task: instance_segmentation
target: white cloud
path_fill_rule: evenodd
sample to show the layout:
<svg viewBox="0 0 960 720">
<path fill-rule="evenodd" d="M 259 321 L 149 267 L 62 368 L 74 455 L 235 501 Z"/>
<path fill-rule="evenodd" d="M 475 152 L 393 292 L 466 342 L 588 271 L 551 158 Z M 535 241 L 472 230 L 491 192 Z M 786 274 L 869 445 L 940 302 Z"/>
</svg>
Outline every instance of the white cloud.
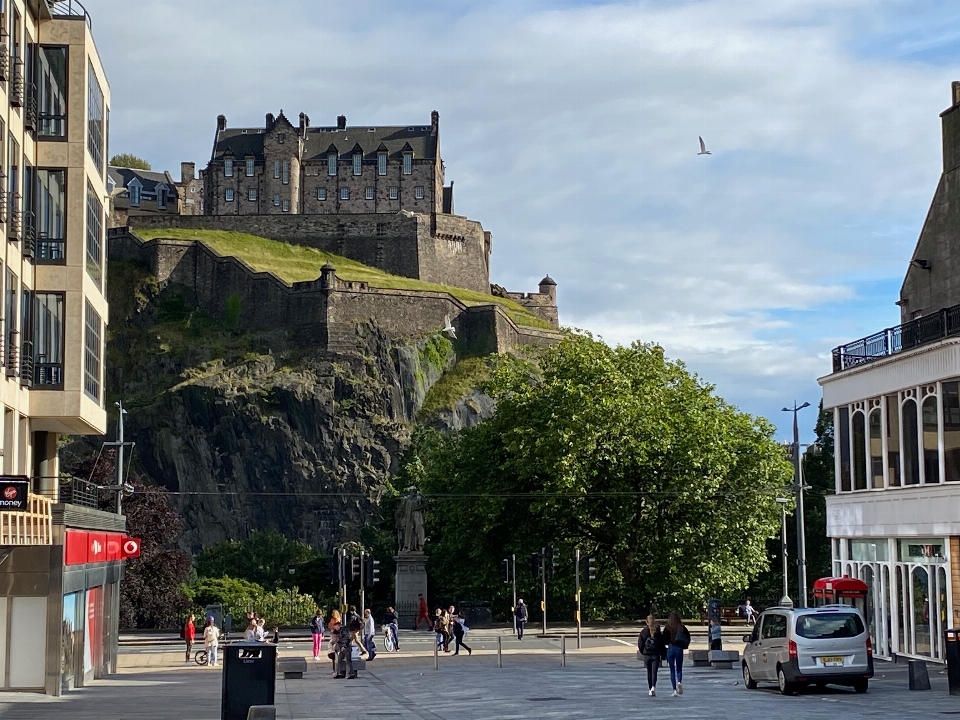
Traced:
<svg viewBox="0 0 960 720">
<path fill-rule="evenodd" d="M 456 188 L 456 207 L 494 232 L 493 280 L 516 290 L 531 290 L 545 271 L 558 280 L 564 322 L 599 330 L 611 340 L 655 337 L 739 400 L 770 390 L 788 397 L 827 369 L 825 335 L 843 336 L 843 318 L 834 317 L 824 331 L 777 315 L 797 310 L 856 313 L 857 283 L 894 279 L 905 264 L 939 173 L 939 112 L 947 105 L 950 75 L 939 67 L 855 54 L 851 30 L 876 13 L 875 2 L 716 0 L 694 3 L 567 5 L 489 2 L 270 2 L 231 1 L 126 3 L 88 0 L 98 45 L 104 57 L 113 95 L 111 151 L 132 151 L 174 171 L 179 160 L 208 158 L 217 113 L 225 113 L 231 125 L 261 124 L 265 112 L 308 113 L 316 125 L 344 112 L 353 123 L 425 122 L 431 109 L 440 109 L 443 154 Z M 715 154 L 697 158 L 697 135 L 703 135 Z M 773 343 L 770 323 L 793 340 Z"/>
</svg>

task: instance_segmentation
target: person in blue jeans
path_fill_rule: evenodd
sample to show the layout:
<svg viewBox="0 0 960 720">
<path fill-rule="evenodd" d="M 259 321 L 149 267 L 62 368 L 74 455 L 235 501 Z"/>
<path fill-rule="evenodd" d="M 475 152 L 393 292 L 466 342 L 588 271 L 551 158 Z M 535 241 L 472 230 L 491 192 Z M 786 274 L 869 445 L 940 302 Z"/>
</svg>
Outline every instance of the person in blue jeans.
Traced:
<svg viewBox="0 0 960 720">
<path fill-rule="evenodd" d="M 522 640 L 524 632 L 524 626 L 528 619 L 528 610 L 521 597 L 517 602 L 517 605 L 514 610 L 514 615 L 516 624 L 518 640 Z"/>
<path fill-rule="evenodd" d="M 682 622 L 678 613 L 672 611 L 668 617 L 668 621 L 664 631 L 664 639 L 667 649 L 666 653 L 668 662 L 673 690 L 672 696 L 675 697 L 683 694 L 682 675 L 683 653 L 690 645 L 690 635 L 688 630 Z"/>
</svg>

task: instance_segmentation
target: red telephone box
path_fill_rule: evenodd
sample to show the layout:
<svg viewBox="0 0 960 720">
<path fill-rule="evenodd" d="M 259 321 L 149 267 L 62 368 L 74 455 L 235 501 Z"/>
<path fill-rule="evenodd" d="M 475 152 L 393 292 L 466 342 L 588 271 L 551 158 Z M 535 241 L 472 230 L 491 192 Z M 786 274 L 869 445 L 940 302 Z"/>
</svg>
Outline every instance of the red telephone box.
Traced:
<svg viewBox="0 0 960 720">
<path fill-rule="evenodd" d="M 814 601 L 814 606 L 818 606 L 834 604 L 845 604 L 857 607 L 866 618 L 866 598 L 868 591 L 868 586 L 861 580 L 847 576 L 821 578 L 815 581 L 813 589 Z"/>
</svg>

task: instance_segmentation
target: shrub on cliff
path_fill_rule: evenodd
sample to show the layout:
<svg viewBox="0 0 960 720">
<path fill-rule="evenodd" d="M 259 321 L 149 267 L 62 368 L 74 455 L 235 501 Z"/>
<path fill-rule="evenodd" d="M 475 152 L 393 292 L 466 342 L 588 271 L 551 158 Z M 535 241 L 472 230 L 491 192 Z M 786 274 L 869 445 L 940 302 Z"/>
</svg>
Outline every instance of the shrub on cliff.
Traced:
<svg viewBox="0 0 960 720">
<path fill-rule="evenodd" d="M 522 569 L 529 555 L 551 545 L 557 549 L 558 575 L 550 581 L 551 607 L 571 618 L 574 550 L 596 557 L 600 579 L 583 591 L 585 613 L 591 617 L 639 616 L 654 602 L 666 608 L 694 609 L 704 598 L 740 590 L 767 565 L 764 541 L 779 530 L 777 492 L 791 481 L 792 471 L 768 421 L 737 411 L 679 362 L 666 361 L 660 348 L 638 343 L 616 349 L 585 335 L 570 335 L 540 358 L 539 372 L 532 376 L 528 362 L 507 359 L 498 364 L 486 389 L 498 402 L 492 418 L 449 438 L 436 438 L 425 451 L 422 490 L 435 497 L 427 514 L 432 593 L 454 597 L 490 599 L 495 595 L 506 601 L 501 559 L 515 553 Z M 538 581 L 518 572 L 519 588 L 524 597 L 540 595 Z"/>
</svg>

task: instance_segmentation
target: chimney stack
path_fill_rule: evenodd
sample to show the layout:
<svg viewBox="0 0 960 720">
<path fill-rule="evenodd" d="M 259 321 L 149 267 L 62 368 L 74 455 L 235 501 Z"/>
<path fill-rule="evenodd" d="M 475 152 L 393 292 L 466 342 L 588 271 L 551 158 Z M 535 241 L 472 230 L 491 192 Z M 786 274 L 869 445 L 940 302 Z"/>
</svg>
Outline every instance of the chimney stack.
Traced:
<svg viewBox="0 0 960 720">
<path fill-rule="evenodd" d="M 195 170 L 195 162 L 181 162 L 181 184 L 185 184 L 193 181 L 196 177 Z"/>
<path fill-rule="evenodd" d="M 338 130 L 344 130 L 346 127 L 346 115 L 339 115 L 337 118 L 337 126 Z"/>
<path fill-rule="evenodd" d="M 435 136 L 438 134 L 439 124 L 439 111 L 433 110 L 431 114 L 431 135 Z"/>
<path fill-rule="evenodd" d="M 225 115 L 220 114 L 222 115 L 218 115 L 217 122 L 217 128 L 218 132 L 222 131 L 226 128 L 227 122 Z"/>
<path fill-rule="evenodd" d="M 269 132 L 273 127 L 275 123 L 275 116 L 271 113 L 266 113 L 265 118 L 265 129 Z"/>
<path fill-rule="evenodd" d="M 952 81 L 952 102 L 954 106 L 960 104 L 960 81 Z"/>
<path fill-rule="evenodd" d="M 309 118 L 303 111 L 299 115 L 299 128 L 301 137 L 305 139 L 307 134 L 307 130 L 309 126 Z"/>
</svg>

